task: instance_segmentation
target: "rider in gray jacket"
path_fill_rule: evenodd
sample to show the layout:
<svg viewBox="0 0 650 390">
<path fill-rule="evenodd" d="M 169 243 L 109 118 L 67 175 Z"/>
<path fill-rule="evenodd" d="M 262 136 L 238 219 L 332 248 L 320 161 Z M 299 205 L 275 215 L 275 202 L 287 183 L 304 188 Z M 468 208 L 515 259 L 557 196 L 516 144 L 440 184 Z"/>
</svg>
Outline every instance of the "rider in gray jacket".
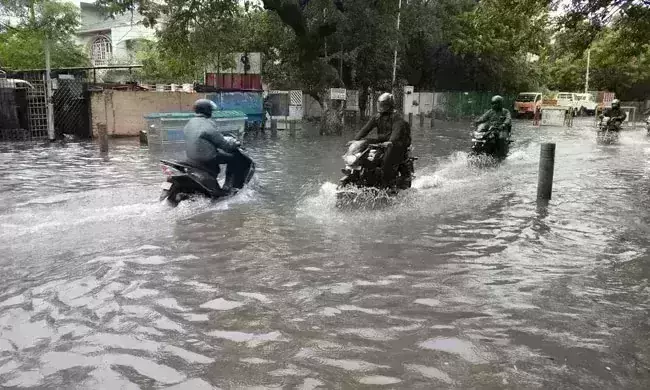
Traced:
<svg viewBox="0 0 650 390">
<path fill-rule="evenodd" d="M 226 178 L 223 190 L 230 190 L 234 182 L 240 182 L 235 180 L 237 175 L 244 174 L 247 170 L 248 161 L 243 160 L 238 152 L 239 142 L 229 142 L 221 133 L 218 129 L 216 123 L 211 119 L 213 110 L 218 109 L 215 103 L 206 99 L 199 99 L 194 104 L 194 111 L 198 116 L 190 119 L 184 128 L 186 154 L 188 159 L 204 167 L 218 175 L 220 171 L 219 164 L 226 164 Z"/>
</svg>

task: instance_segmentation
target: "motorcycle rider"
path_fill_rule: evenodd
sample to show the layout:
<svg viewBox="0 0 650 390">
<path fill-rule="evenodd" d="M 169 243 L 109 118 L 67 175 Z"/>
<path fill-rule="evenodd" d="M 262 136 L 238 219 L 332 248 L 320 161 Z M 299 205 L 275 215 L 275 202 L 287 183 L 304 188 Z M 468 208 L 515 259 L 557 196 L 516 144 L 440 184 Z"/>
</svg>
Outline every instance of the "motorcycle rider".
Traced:
<svg viewBox="0 0 650 390">
<path fill-rule="evenodd" d="M 603 112 L 599 117 L 601 120 L 605 117 L 609 117 L 611 122 L 612 120 L 618 128 L 626 118 L 626 113 L 621 109 L 620 104 L 620 99 L 614 99 L 611 104 L 611 108 L 606 108 Z"/>
<path fill-rule="evenodd" d="M 241 188 L 240 183 L 243 183 L 243 177 L 247 171 L 249 162 L 236 153 L 239 146 L 239 142 L 228 142 L 218 129 L 215 121 L 211 120 L 213 110 L 217 109 L 216 104 L 208 99 L 198 99 L 193 106 L 194 111 L 198 116 L 190 119 L 184 128 L 186 155 L 188 159 L 204 167 L 218 176 L 220 171 L 219 164 L 227 164 L 226 177 L 223 190 L 228 192 L 234 188 Z"/>
<path fill-rule="evenodd" d="M 496 95 L 491 98 L 491 108 L 475 121 L 474 124 L 477 125 L 486 124 L 483 126 L 479 126 L 479 131 L 485 131 L 492 124 L 496 125 L 507 131 L 507 135 L 509 138 L 512 126 L 511 113 L 507 109 L 503 107 L 503 97 Z"/>
<path fill-rule="evenodd" d="M 409 123 L 395 110 L 395 104 L 393 95 L 389 93 L 384 93 L 379 96 L 377 103 L 378 109 L 378 113 L 369 120 L 361 129 L 354 138 L 355 142 L 363 139 L 376 127 L 378 136 L 376 139 L 368 139 L 372 143 L 383 143 L 386 148 L 382 166 L 382 183 L 384 187 L 388 187 L 396 177 L 399 165 L 406 159 L 407 153 L 411 143 L 411 131 Z"/>
</svg>

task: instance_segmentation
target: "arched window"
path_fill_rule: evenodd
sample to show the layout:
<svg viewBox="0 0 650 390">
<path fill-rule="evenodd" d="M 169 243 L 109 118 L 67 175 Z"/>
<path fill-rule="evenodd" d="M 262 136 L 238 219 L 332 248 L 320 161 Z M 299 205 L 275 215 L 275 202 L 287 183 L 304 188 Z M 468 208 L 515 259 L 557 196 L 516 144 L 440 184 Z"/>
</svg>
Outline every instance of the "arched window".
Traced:
<svg viewBox="0 0 650 390">
<path fill-rule="evenodd" d="M 112 47 L 111 42 L 109 38 L 103 35 L 99 35 L 93 40 L 91 48 L 91 58 L 94 66 L 99 66 L 108 65 L 111 58 L 112 52 Z"/>
</svg>

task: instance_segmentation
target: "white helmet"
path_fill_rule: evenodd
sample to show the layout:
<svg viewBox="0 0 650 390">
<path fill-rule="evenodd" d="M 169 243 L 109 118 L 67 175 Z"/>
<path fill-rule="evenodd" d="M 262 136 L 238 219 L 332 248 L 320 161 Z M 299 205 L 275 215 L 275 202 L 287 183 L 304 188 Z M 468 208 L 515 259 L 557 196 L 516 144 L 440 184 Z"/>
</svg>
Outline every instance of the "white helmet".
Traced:
<svg viewBox="0 0 650 390">
<path fill-rule="evenodd" d="M 389 93 L 384 93 L 379 96 L 377 103 L 378 111 L 378 112 L 383 113 L 391 112 L 394 108 L 395 105 L 393 95 Z"/>
</svg>

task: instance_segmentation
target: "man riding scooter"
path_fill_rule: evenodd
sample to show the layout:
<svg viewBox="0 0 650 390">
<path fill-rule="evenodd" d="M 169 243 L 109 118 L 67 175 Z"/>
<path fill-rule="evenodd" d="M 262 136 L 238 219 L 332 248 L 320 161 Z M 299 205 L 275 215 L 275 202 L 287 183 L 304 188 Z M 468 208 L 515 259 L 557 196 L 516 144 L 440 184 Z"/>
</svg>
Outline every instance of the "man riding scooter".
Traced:
<svg viewBox="0 0 650 390">
<path fill-rule="evenodd" d="M 511 112 L 503 107 L 503 97 L 496 95 L 491 98 L 491 108 L 474 122 L 478 127 L 478 131 L 485 131 L 491 125 L 496 125 L 501 127 L 506 132 L 509 138 L 512 126 Z"/>
<path fill-rule="evenodd" d="M 606 108 L 603 112 L 599 117 L 602 121 L 605 117 L 609 118 L 607 125 L 611 125 L 617 130 L 615 131 L 620 131 L 621 125 L 623 121 L 627 118 L 626 113 L 621 109 L 620 104 L 620 100 L 614 99 L 611 104 L 611 108 Z"/>
<path fill-rule="evenodd" d="M 236 152 L 239 146 L 239 142 L 229 142 L 218 129 L 216 123 L 211 119 L 213 110 L 217 109 L 216 103 L 206 99 L 199 99 L 194 104 L 194 111 L 198 116 L 190 119 L 184 128 L 186 152 L 187 159 L 206 168 L 217 176 L 220 171 L 219 164 L 226 164 L 226 178 L 222 190 L 227 193 L 241 188 L 251 163 Z"/>
<path fill-rule="evenodd" d="M 503 97 L 496 95 L 491 98 L 491 108 L 473 123 L 478 126 L 475 133 L 474 144 L 472 148 L 474 154 L 485 154 L 496 157 L 503 158 L 507 156 L 509 148 L 511 128 L 512 128 L 511 115 L 509 111 L 503 107 Z"/>
<path fill-rule="evenodd" d="M 382 166 L 382 186 L 389 187 L 397 175 L 399 166 L 406 158 L 408 150 L 411 144 L 411 131 L 410 126 L 396 110 L 393 95 L 389 93 L 384 93 L 378 97 L 378 114 L 371 118 L 358 133 L 354 139 L 356 141 L 363 139 L 376 127 L 378 136 L 370 142 L 373 143 L 383 143 L 387 147 Z"/>
</svg>

